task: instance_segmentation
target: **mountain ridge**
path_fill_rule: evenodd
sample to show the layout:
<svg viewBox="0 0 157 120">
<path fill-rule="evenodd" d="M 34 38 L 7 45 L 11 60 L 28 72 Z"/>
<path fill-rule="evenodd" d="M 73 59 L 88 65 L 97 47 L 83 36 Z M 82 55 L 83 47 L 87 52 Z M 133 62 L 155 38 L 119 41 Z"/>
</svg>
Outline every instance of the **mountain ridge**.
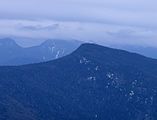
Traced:
<svg viewBox="0 0 157 120">
<path fill-rule="evenodd" d="M 0 111 L 0 118 L 11 120 L 57 120 L 78 120 L 82 119 L 89 120 L 105 120 L 119 120 L 123 119 L 128 120 L 154 120 L 157 116 L 157 79 L 157 75 L 155 74 L 157 71 L 156 60 L 154 60 L 140 56 L 140 59 L 134 54 L 127 52 L 109 48 L 102 47 L 98 45 L 84 44 L 74 52 L 64 57 L 51 61 L 42 63 L 19 66 L 5 67 L 0 67 Z M 133 62 L 130 58 L 134 60 Z"/>
<path fill-rule="evenodd" d="M 2 43 L 4 44 L 0 46 L 0 54 L 1 56 L 0 65 L 20 65 L 24 64 L 35 63 L 52 60 L 66 55 L 70 53 L 77 48 L 80 44 L 80 42 L 78 41 L 72 42 L 74 41 L 56 40 L 48 40 L 44 42 L 37 46 L 30 47 L 24 48 L 20 46 L 13 40 L 9 38 L 4 38 L 6 39 L 1 39 L 0 41 L 1 45 Z"/>
</svg>

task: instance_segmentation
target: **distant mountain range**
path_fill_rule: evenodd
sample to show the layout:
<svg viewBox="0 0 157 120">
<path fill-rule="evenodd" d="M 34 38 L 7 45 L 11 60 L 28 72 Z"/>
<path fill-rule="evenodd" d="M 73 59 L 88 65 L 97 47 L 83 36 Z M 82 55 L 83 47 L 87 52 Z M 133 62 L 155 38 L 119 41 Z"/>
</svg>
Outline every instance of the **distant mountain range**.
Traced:
<svg viewBox="0 0 157 120">
<path fill-rule="evenodd" d="M 62 57 L 71 53 L 76 49 L 80 46 L 79 45 L 83 43 L 82 41 L 72 40 L 63 40 L 57 39 L 51 40 L 47 40 L 41 44 L 37 46 L 30 47 L 24 48 L 18 45 L 13 39 L 9 38 L 3 38 L 5 39 L 0 39 L 0 66 L 13 65 L 20 65 L 36 63 L 43 62 L 56 59 Z M 112 45 L 113 48 L 117 48 L 126 50 L 132 52 L 138 53 L 148 57 L 155 58 L 157 59 L 157 53 L 156 55 L 157 48 L 153 47 L 132 46 L 126 45 L 124 46 L 122 45 Z"/>
<path fill-rule="evenodd" d="M 69 55 L 55 60 L 43 63 L 19 66 L 17 67 L 0 67 L 0 120 L 155 120 L 157 116 L 157 60 L 145 57 L 138 54 L 127 52 L 122 50 L 114 49 L 93 44 L 82 44 L 79 48 Z"/>
<path fill-rule="evenodd" d="M 47 61 L 59 58 L 68 54 L 69 54 L 77 48 L 81 43 L 80 41 L 75 41 L 57 40 L 48 40 L 41 44 L 42 45 L 32 47 L 24 48 L 20 46 L 13 40 L 9 38 L 4 38 L 6 39 L 0 39 L 0 65 L 18 65 L 35 63 Z"/>
<path fill-rule="evenodd" d="M 132 52 L 138 53 L 143 55 L 149 57 L 157 59 L 157 53 L 156 55 L 157 49 L 156 47 L 146 47 L 142 46 L 130 45 L 118 45 L 120 46 L 116 45 L 113 47 L 125 50 Z"/>
</svg>

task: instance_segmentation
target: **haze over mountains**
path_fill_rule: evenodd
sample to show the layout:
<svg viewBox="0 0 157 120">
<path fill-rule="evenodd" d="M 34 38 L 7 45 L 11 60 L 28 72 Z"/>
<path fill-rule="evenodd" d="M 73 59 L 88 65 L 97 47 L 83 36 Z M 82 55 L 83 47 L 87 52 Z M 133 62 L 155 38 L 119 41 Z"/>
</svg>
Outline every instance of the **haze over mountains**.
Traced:
<svg viewBox="0 0 157 120">
<path fill-rule="evenodd" d="M 83 43 L 82 41 L 74 40 L 65 40 L 57 39 L 47 40 L 39 45 L 34 46 L 30 47 L 25 47 L 25 48 L 17 44 L 14 39 L 8 38 L 3 38 L 5 39 L 0 39 L 0 66 L 7 65 L 20 65 L 36 63 L 43 62 L 56 59 L 62 57 L 71 53 L 79 47 L 79 45 Z M 123 45 L 111 45 L 112 48 L 117 48 L 126 50 L 132 52 L 138 53 L 148 57 L 155 58 L 157 59 L 157 53 L 156 55 L 157 48 L 149 47 Z"/>
<path fill-rule="evenodd" d="M 157 53 L 156 55 L 157 49 L 156 47 L 141 46 L 136 45 L 138 46 L 135 45 L 118 45 L 120 46 L 116 45 L 113 47 L 117 48 L 129 51 L 141 54 L 145 56 L 157 59 Z"/>
<path fill-rule="evenodd" d="M 155 120 L 157 116 L 157 60 L 149 58 L 136 54 L 116 49 L 109 48 L 93 44 L 84 44 L 71 54 L 53 61 L 43 63 L 13 67 L 0 67 L 0 119 L 3 120 L 105 120 Z"/>
<path fill-rule="evenodd" d="M 19 65 L 36 63 L 43 62 L 56 59 L 62 57 L 71 53 L 76 49 L 77 49 L 82 42 L 81 41 L 77 41 L 71 40 L 72 41 L 64 40 L 57 40 L 59 39 L 53 40 L 47 40 L 44 42 L 42 44 L 31 47 L 24 48 L 17 44 L 14 39 L 8 38 L 3 38 L 5 39 L 0 39 L 0 55 L 1 59 L 0 60 L 0 64 L 1 66 L 6 65 Z M 112 47 L 118 48 L 126 50 L 133 52 L 139 53 L 148 57 L 157 58 L 156 52 L 157 50 L 157 48 L 148 47 L 132 46 L 123 46 L 113 45 Z"/>
<path fill-rule="evenodd" d="M 81 43 L 80 41 L 75 41 L 57 40 L 47 40 L 41 44 L 37 46 L 30 47 L 24 48 L 20 46 L 13 40 L 9 38 L 5 38 L 0 40 L 0 65 L 18 65 L 35 63 L 47 61 L 59 58 L 68 54 L 75 50 Z"/>
<path fill-rule="evenodd" d="M 157 120 L 157 30 L 157 1 L 153 0 L 1 0 L 0 3 L 0 120 Z"/>
</svg>

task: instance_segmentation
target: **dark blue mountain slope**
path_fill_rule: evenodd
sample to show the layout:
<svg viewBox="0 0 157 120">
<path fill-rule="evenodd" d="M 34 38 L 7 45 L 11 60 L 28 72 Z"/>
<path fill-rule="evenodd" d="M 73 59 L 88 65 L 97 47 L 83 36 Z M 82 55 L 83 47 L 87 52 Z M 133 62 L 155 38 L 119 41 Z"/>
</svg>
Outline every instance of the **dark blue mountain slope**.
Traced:
<svg viewBox="0 0 157 120">
<path fill-rule="evenodd" d="M 71 54 L 62 58 L 44 63 L 26 65 L 15 67 L 0 67 L 0 119 L 3 120 L 153 120 L 157 119 L 157 60 L 152 59 L 136 54 L 120 50 L 108 48 L 93 44 L 84 44 Z"/>
</svg>

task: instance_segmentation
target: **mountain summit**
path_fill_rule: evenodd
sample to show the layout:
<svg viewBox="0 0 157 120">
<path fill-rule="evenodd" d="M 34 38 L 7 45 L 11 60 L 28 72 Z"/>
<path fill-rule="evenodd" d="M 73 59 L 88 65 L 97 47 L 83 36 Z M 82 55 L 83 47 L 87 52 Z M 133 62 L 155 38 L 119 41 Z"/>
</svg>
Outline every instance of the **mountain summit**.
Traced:
<svg viewBox="0 0 157 120">
<path fill-rule="evenodd" d="M 75 50 L 81 43 L 81 42 L 68 41 L 64 40 L 48 40 L 42 43 L 41 45 L 37 46 L 36 46 L 25 48 L 20 47 L 15 41 L 9 38 L 5 38 L 0 40 L 0 55 L 1 59 L 0 60 L 0 64 L 1 66 L 6 65 L 17 65 L 30 64 L 34 63 L 43 62 L 59 58 L 68 54 Z"/>
<path fill-rule="evenodd" d="M 68 120 L 138 120 L 153 120 L 157 118 L 157 60 L 152 59 L 136 54 L 120 50 L 108 48 L 93 44 L 84 44 L 71 54 L 56 60 L 43 63 L 13 67 L 0 67 L 0 118 L 4 120 Z"/>
<path fill-rule="evenodd" d="M 0 47 L 5 47 L 3 46 L 7 47 L 5 46 L 10 47 L 18 46 L 14 40 L 9 38 L 3 38 L 5 39 L 0 39 Z"/>
</svg>

